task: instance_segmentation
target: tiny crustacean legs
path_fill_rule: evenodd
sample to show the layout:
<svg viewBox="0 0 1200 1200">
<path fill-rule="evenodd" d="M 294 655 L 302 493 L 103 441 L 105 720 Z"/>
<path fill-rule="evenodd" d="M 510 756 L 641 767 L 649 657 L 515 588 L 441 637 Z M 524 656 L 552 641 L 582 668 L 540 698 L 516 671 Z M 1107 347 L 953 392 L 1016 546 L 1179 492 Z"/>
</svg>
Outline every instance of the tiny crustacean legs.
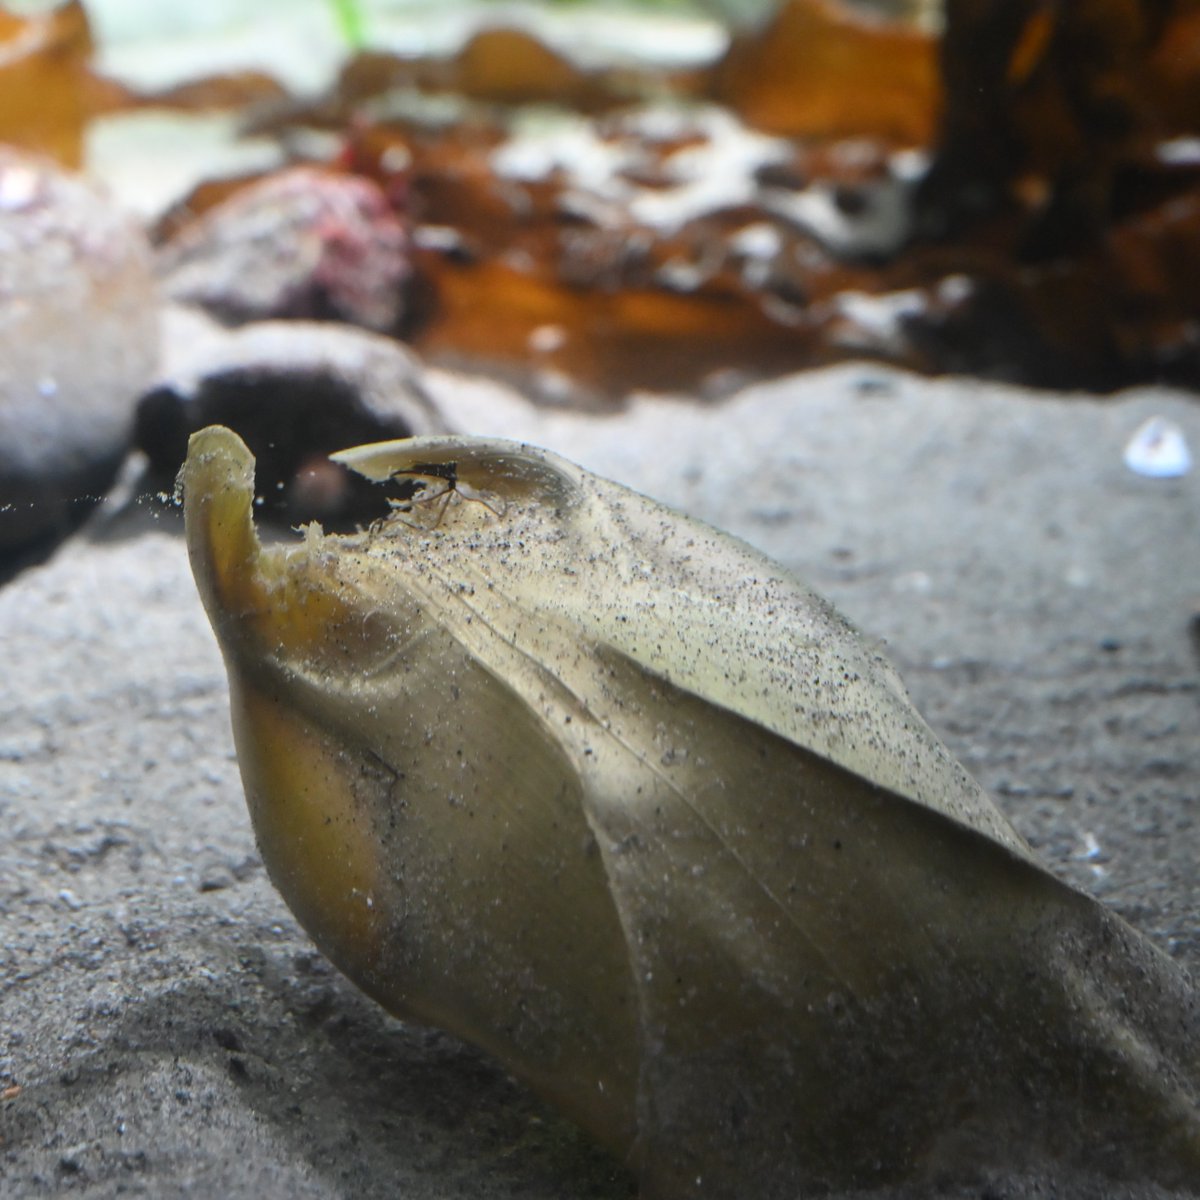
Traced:
<svg viewBox="0 0 1200 1200">
<path fill-rule="evenodd" d="M 398 519 L 412 527 L 429 531 L 439 528 L 450 504 L 460 500 L 479 504 L 490 511 L 498 518 L 502 518 L 507 507 L 498 495 L 475 488 L 459 478 L 457 462 L 452 461 L 444 463 L 427 462 L 414 464 L 412 468 L 396 472 L 391 478 L 401 481 L 402 496 L 388 499 L 389 506 Z"/>
</svg>

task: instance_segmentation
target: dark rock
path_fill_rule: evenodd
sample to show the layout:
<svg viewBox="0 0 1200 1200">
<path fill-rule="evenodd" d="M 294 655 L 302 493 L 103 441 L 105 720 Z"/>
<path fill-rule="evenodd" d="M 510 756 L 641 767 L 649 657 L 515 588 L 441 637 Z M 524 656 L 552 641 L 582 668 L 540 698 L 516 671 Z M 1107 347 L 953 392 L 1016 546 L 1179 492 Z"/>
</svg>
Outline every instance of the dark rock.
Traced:
<svg viewBox="0 0 1200 1200">
<path fill-rule="evenodd" d="M 315 519 L 339 529 L 383 514 L 379 489 L 327 460 L 329 453 L 358 444 L 447 431 L 447 425 L 422 388 L 420 364 L 402 345 L 388 338 L 338 325 L 304 322 L 258 322 L 230 334 L 182 310 L 171 314 L 169 336 L 172 344 L 186 348 L 165 379 L 142 397 L 137 412 L 135 443 L 149 458 L 152 484 L 168 491 L 185 455 L 189 434 L 212 423 L 234 428 L 256 455 L 261 504 L 265 512 L 290 525 Z"/>
<path fill-rule="evenodd" d="M 77 524 L 108 487 L 127 449 L 135 399 L 153 376 L 157 360 L 159 309 L 147 242 L 134 224 L 88 184 L 43 160 L 0 147 L 0 574 L 7 574 L 21 555 L 53 544 Z"/>
<path fill-rule="evenodd" d="M 1052 262 L 1102 243 L 1111 223 L 1127 216 L 1130 197 L 1146 193 L 1146 178 L 1135 185 L 1130 177 L 1164 175 L 1160 144 L 1192 135 L 1200 112 L 1197 102 L 1200 65 L 1196 33 L 1198 13 L 1194 0 L 1113 0 L 1104 4 L 1047 6 L 1035 0 L 949 0 L 945 7 L 946 29 L 939 48 L 944 96 L 935 160 L 918 193 L 919 223 L 932 236 L 967 228 L 1002 211 L 1016 211 L 1023 229 L 1017 243 L 1024 257 Z M 1185 175 L 1173 187 L 1191 191 L 1195 180 Z"/>
</svg>

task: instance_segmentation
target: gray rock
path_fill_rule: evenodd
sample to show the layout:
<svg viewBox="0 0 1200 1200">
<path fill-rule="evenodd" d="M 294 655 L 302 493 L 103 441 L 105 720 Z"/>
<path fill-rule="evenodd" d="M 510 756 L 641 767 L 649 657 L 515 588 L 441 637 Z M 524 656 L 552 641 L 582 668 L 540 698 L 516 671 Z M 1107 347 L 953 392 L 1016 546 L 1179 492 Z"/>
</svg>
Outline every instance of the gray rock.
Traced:
<svg viewBox="0 0 1200 1200">
<path fill-rule="evenodd" d="M 76 525 L 107 488 L 128 448 L 134 402 L 154 374 L 159 349 L 157 288 L 153 281 L 148 244 L 139 228 L 88 184 L 44 161 L 0 147 L 0 558 L 39 542 L 51 542 Z"/>
<path fill-rule="evenodd" d="M 313 167 L 294 167 L 245 186 L 185 226 L 160 249 L 157 262 L 166 292 L 173 300 L 202 306 L 219 318 L 233 323 L 274 318 L 337 319 L 382 332 L 396 332 L 404 315 L 406 290 L 411 274 L 407 231 L 381 187 L 367 178 Z"/>
</svg>

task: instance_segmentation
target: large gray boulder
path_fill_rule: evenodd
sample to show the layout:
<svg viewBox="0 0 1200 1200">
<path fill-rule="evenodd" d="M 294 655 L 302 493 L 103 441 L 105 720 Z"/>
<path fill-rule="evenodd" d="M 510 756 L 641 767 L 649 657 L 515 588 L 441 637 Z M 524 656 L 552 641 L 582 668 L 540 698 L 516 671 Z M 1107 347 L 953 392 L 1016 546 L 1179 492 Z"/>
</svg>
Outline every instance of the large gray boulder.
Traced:
<svg viewBox="0 0 1200 1200">
<path fill-rule="evenodd" d="M 107 489 L 128 448 L 134 404 L 153 374 L 159 353 L 158 303 L 147 240 L 139 227 L 84 180 L 16 150 L 0 147 L 0 560 L 18 550 L 54 540 L 72 528 Z"/>
</svg>

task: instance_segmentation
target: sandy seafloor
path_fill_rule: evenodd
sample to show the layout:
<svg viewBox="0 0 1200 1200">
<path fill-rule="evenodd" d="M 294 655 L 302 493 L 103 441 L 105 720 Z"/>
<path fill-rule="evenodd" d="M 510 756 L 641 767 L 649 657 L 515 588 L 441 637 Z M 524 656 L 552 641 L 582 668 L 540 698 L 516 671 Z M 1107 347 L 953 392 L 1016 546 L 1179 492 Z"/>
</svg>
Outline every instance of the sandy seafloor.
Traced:
<svg viewBox="0 0 1200 1200">
<path fill-rule="evenodd" d="M 630 1196 L 628 1178 L 485 1058 L 442 1035 L 390 1020 L 328 967 L 282 905 L 257 858 L 231 745 L 224 670 L 190 578 L 179 530 L 169 518 L 100 524 L 0 591 L 3 670 L 0 698 L 0 1089 L 21 1090 L 0 1104 L 0 1194 L 8 1200 L 47 1196 L 446 1198 L 604 1199 Z M 1057 874 L 1101 897 L 1190 970 L 1200 969 L 1200 666 L 1194 621 L 1200 602 L 1200 474 L 1160 481 L 1136 476 L 1122 462 L 1123 443 L 1148 415 L 1170 416 L 1200 449 L 1200 409 L 1192 397 L 1146 389 L 1107 399 L 1042 395 L 969 381 L 935 381 L 854 365 L 759 385 L 711 407 L 648 398 L 609 418 L 536 409 L 487 381 L 434 373 L 431 385 L 456 427 L 535 441 L 749 539 L 828 595 L 897 662 L 921 710 Z M 1057 1186 L 992 1176 L 952 1196 L 1157 1195 L 1153 1189 Z"/>
</svg>

